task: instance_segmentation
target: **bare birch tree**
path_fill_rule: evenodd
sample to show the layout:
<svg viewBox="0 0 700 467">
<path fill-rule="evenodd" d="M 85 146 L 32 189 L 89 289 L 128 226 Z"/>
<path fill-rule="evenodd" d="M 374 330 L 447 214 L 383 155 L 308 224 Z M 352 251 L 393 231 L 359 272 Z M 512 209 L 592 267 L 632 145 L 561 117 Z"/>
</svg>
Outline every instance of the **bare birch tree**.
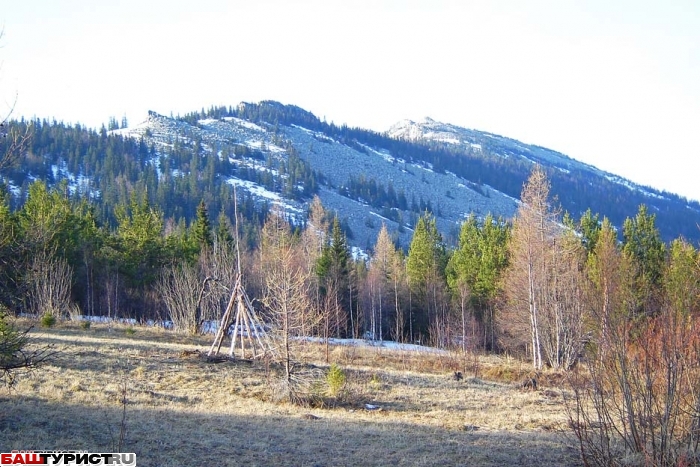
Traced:
<svg viewBox="0 0 700 467">
<path fill-rule="evenodd" d="M 618 245 L 617 234 L 607 217 L 603 222 L 598 240 L 594 249 L 587 260 L 586 269 L 588 282 L 586 302 L 589 308 L 591 316 L 590 329 L 595 333 L 593 337 L 598 347 L 598 358 L 604 358 L 611 343 L 611 338 L 609 325 L 612 314 L 624 308 L 622 302 L 625 299 L 621 290 L 624 285 L 624 278 L 627 274 L 624 268 L 622 253 Z"/>
<path fill-rule="evenodd" d="M 584 273 L 585 249 L 573 232 L 568 231 L 555 238 L 548 252 L 547 285 L 545 300 L 541 315 L 541 343 L 547 363 L 554 368 L 569 369 L 574 365 L 583 351 L 585 328 L 585 277 Z"/>
<path fill-rule="evenodd" d="M 315 320 L 317 314 L 327 307 L 327 305 L 321 296 L 319 279 L 316 273 L 318 259 L 321 255 L 327 240 L 329 229 L 329 224 L 326 212 L 319 197 L 315 196 L 310 206 L 309 215 L 306 227 L 302 233 L 300 246 L 304 263 L 304 267 L 309 277 L 310 283 L 310 297 L 313 305 L 302 315 L 301 332 L 304 336 L 316 331 L 311 324 Z"/>
<path fill-rule="evenodd" d="M 397 249 L 392 258 L 392 274 L 391 279 L 392 283 L 395 317 L 393 339 L 398 342 L 403 342 L 405 339 L 405 332 L 406 320 L 402 303 L 402 299 L 405 295 L 407 286 L 406 281 L 405 265 L 403 253 L 400 249 Z"/>
<path fill-rule="evenodd" d="M 534 369 L 541 369 L 545 361 L 554 368 L 568 368 L 573 365 L 582 348 L 584 328 L 583 291 L 583 274 L 584 250 L 571 233 L 567 235 L 559 221 L 559 210 L 550 205 L 549 196 L 550 185 L 544 172 L 540 167 L 535 167 L 521 195 L 521 203 L 514 221 L 511 245 L 511 264 L 506 274 L 505 286 L 506 304 L 501 321 L 505 329 L 515 341 L 522 345 L 524 341 L 518 339 L 518 333 L 522 332 L 525 322 L 529 325 L 529 345 Z"/>
</svg>

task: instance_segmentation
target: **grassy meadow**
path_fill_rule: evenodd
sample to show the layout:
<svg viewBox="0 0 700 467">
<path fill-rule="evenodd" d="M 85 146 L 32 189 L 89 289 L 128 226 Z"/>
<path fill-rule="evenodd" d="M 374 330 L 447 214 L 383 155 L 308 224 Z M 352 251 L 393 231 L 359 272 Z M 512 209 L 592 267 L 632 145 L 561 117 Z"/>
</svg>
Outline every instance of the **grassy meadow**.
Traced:
<svg viewBox="0 0 700 467">
<path fill-rule="evenodd" d="M 462 358 L 458 355 L 400 351 L 369 347 L 331 347 L 330 360 L 345 371 L 346 382 L 338 397 L 328 397 L 324 376 L 328 369 L 322 344 L 302 343 L 299 372 L 309 381 L 314 402 L 302 407 L 276 400 L 274 389 L 282 372 L 275 364 L 241 359 L 214 363 L 204 358 L 213 336 L 188 337 L 155 328 L 96 325 L 84 330 L 77 323 L 67 322 L 48 329 L 36 327 L 32 333 L 33 345 L 52 344 L 59 353 L 52 362 L 34 373 L 23 375 L 11 389 L 0 389 L 0 449 L 75 449 L 103 452 L 136 452 L 138 466 L 201 466 L 224 465 L 270 466 L 459 466 L 546 466 L 580 465 L 575 441 L 566 435 L 565 391 L 559 374 L 543 374 L 537 390 L 524 390 L 518 384 L 530 369 L 526 363 L 490 356 Z M 451 378 L 456 369 L 465 373 L 462 382 Z M 365 404 L 379 406 L 378 410 L 366 410 Z"/>
</svg>

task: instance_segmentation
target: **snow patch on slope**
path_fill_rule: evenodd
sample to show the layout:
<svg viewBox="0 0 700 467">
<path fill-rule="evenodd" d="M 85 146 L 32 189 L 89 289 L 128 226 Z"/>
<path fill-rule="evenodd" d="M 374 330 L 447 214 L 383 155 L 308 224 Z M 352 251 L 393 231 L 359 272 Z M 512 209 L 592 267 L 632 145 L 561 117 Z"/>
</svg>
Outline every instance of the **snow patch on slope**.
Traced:
<svg viewBox="0 0 700 467">
<path fill-rule="evenodd" d="M 608 174 L 604 177 L 609 181 L 621 185 L 631 190 L 637 191 L 641 193 L 645 196 L 662 200 L 666 200 L 669 199 L 662 195 L 657 193 L 651 192 L 636 184 L 624 178 Z"/>
</svg>

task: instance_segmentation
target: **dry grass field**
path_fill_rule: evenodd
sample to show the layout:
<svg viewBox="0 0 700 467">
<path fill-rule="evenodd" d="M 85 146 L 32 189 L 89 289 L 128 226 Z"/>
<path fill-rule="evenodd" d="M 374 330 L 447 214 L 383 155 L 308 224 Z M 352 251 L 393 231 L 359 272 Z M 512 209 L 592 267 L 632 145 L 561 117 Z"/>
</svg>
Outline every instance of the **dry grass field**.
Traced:
<svg viewBox="0 0 700 467">
<path fill-rule="evenodd" d="M 211 337 L 186 337 L 158 329 L 94 326 L 87 330 L 68 322 L 51 329 L 37 329 L 33 334 L 35 344 L 53 344 L 60 352 L 51 364 L 21 378 L 12 390 L 0 389 L 0 449 L 78 449 L 96 452 L 113 451 L 118 447 L 121 427 L 125 428 L 122 452 L 136 452 L 139 466 L 202 466 L 225 465 L 268 466 L 459 466 L 546 466 L 580 465 L 574 441 L 565 436 L 566 412 L 556 375 L 544 375 L 544 385 L 533 391 L 519 389 L 515 383 L 528 371 L 526 364 L 487 357 L 463 362 L 456 356 L 366 348 L 333 347 L 330 359 L 345 371 L 347 379 L 343 395 L 336 400 L 318 397 L 315 405 L 303 407 L 275 401 L 272 388 L 279 375 L 276 366 L 242 360 L 208 363 L 202 355 L 211 343 Z M 301 371 L 318 377 L 313 389 L 322 396 L 326 369 L 322 345 L 305 343 L 303 350 L 306 363 Z M 463 370 L 466 379 L 457 382 L 451 378 L 453 370 Z M 367 403 L 379 406 L 381 410 L 365 410 Z"/>
</svg>

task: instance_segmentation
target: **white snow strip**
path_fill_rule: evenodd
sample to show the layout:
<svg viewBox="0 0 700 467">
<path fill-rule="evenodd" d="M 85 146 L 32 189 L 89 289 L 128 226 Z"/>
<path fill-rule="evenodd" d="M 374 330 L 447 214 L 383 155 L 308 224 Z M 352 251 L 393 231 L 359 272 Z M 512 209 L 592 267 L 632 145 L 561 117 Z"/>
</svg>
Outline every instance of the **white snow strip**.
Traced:
<svg viewBox="0 0 700 467">
<path fill-rule="evenodd" d="M 294 124 L 292 124 L 291 127 L 298 129 L 306 133 L 311 135 L 315 135 L 317 133 L 313 131 L 304 127 Z"/>
<path fill-rule="evenodd" d="M 371 211 L 370 210 L 370 214 L 371 214 L 384 220 L 394 222 L 389 219 L 375 212 Z"/>
<path fill-rule="evenodd" d="M 218 120 L 212 118 L 208 118 L 206 119 L 202 119 L 198 121 L 199 124 L 204 125 L 212 125 L 218 122 Z"/>
<path fill-rule="evenodd" d="M 648 191 L 644 189 L 630 181 L 616 176 L 606 175 L 605 174 L 605 178 L 612 182 L 626 187 L 632 190 L 639 192 L 648 197 L 657 199 L 666 200 L 667 198 L 661 195 L 654 193 Z"/>
<path fill-rule="evenodd" d="M 455 138 L 451 137 L 439 137 L 434 139 L 437 141 L 444 142 L 444 143 L 453 144 L 457 145 L 461 143 L 461 141 Z"/>
<path fill-rule="evenodd" d="M 412 163 L 411 166 L 421 169 L 428 172 L 433 172 L 432 167 L 424 167 L 423 165 L 415 163 Z M 430 165 L 429 163 L 428 165 Z"/>
<path fill-rule="evenodd" d="M 362 147 L 366 149 L 366 150 L 375 154 L 381 157 L 388 162 L 393 163 L 396 159 L 388 153 L 386 152 L 381 152 L 376 150 L 369 146 L 359 143 L 358 144 Z"/>
<path fill-rule="evenodd" d="M 367 347 L 380 348 L 388 350 L 405 351 L 411 351 L 441 354 L 448 354 L 449 352 L 445 350 L 416 344 L 411 344 L 399 343 L 392 341 L 385 341 L 358 339 L 349 339 L 329 338 L 328 342 L 333 345 L 339 345 L 361 347 Z M 322 343 L 326 341 L 323 338 L 315 337 L 306 337 L 301 339 L 311 342 L 317 342 Z"/>
<path fill-rule="evenodd" d="M 258 185 L 251 181 L 238 179 L 232 177 L 225 181 L 231 185 L 241 186 L 245 188 L 254 195 L 275 201 L 279 202 L 282 198 L 277 194 L 272 192 Z"/>
<path fill-rule="evenodd" d="M 240 118 L 234 117 L 225 117 L 222 119 L 228 122 L 233 123 L 240 127 L 246 128 L 247 129 L 262 132 L 266 132 L 263 128 L 256 124 Z"/>
<path fill-rule="evenodd" d="M 274 144 L 270 143 L 268 144 L 267 145 L 267 149 L 272 152 L 279 153 L 285 153 L 286 151 L 285 149 Z"/>
<path fill-rule="evenodd" d="M 292 123 L 291 127 L 298 129 L 318 139 L 331 143 L 338 143 L 337 141 L 320 132 L 316 132 L 300 126 L 293 124 Z"/>
</svg>

